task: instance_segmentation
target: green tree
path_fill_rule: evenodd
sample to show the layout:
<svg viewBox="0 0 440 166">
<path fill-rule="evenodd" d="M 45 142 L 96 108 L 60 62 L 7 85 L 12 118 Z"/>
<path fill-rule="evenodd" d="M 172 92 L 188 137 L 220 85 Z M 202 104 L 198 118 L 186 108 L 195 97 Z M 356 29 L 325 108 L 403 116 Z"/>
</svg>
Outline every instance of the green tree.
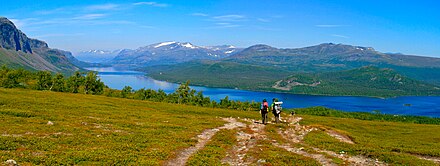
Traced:
<svg viewBox="0 0 440 166">
<path fill-rule="evenodd" d="M 86 76 L 82 76 L 81 80 L 83 80 L 82 83 L 82 84 L 84 87 L 84 93 L 89 94 L 102 94 L 104 90 L 105 85 L 104 84 L 97 75 L 97 72 L 95 72 L 89 71 Z"/>
<path fill-rule="evenodd" d="M 121 93 L 121 97 L 124 98 L 128 98 L 131 94 L 133 91 L 132 87 L 128 86 L 126 86 L 122 89 Z"/>
<path fill-rule="evenodd" d="M 230 101 L 228 96 L 225 96 L 225 98 L 220 100 L 220 107 L 223 108 L 229 108 L 229 107 L 231 103 L 231 101 Z"/>
<path fill-rule="evenodd" d="M 160 89 L 159 89 L 157 93 L 156 100 L 157 101 L 161 101 L 161 102 L 165 101 L 165 100 L 167 97 L 167 95 L 164 90 Z"/>
<path fill-rule="evenodd" d="M 3 65 L 0 70 L 0 87 L 6 87 L 8 76 L 7 76 L 9 71 L 11 70 L 5 66 L 7 65 Z"/>
<path fill-rule="evenodd" d="M 82 76 L 82 74 L 78 71 L 76 71 L 73 75 L 68 78 L 67 84 L 70 91 L 70 92 L 74 93 L 78 93 L 80 89 L 80 88 L 83 84 L 84 80 L 84 76 Z"/>
<path fill-rule="evenodd" d="M 188 80 L 185 84 L 181 84 L 178 88 L 175 93 L 177 94 L 178 99 L 177 103 L 182 104 L 188 103 L 190 100 L 190 95 L 191 91 L 193 94 L 194 92 L 192 92 L 190 88 L 189 85 L 190 82 Z"/>
<path fill-rule="evenodd" d="M 41 71 L 37 72 L 37 89 L 40 90 L 50 90 L 52 86 L 53 83 L 52 78 L 52 74 L 48 71 Z"/>
<path fill-rule="evenodd" d="M 64 75 L 60 73 L 57 73 L 53 79 L 53 81 L 51 89 L 53 91 L 59 92 L 63 92 L 66 91 L 66 80 L 64 79 Z"/>
</svg>

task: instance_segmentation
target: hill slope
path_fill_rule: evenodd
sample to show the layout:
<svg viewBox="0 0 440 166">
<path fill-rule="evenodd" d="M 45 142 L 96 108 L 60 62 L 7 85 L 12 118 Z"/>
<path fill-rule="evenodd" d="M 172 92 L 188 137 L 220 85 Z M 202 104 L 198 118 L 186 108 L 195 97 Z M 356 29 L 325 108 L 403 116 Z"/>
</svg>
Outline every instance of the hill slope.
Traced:
<svg viewBox="0 0 440 166">
<path fill-rule="evenodd" d="M 379 52 L 370 47 L 353 46 L 349 45 L 328 43 L 324 43 L 319 45 L 301 48 L 289 49 L 281 49 L 272 47 L 265 45 L 257 45 L 249 47 L 238 53 L 227 58 L 228 61 L 251 64 L 259 64 L 276 65 L 282 67 L 288 68 L 294 71 L 322 71 L 357 68 L 368 65 L 376 65 L 380 67 L 383 65 L 388 65 L 412 67 L 440 67 L 440 58 L 436 58 L 417 56 L 398 54 L 388 54 Z"/>
<path fill-rule="evenodd" d="M 11 21 L 4 17 L 0 17 L 0 65 L 3 64 L 13 67 L 22 67 L 27 69 L 40 70 L 46 70 L 54 72 L 70 72 L 75 71 L 80 69 L 80 68 L 71 63 L 68 57 L 65 56 L 65 51 L 54 49 L 48 47 L 47 43 L 39 40 L 28 38 L 24 33 L 17 29 Z"/>
<path fill-rule="evenodd" d="M 403 75 L 391 69 L 382 69 L 371 66 L 348 70 L 328 72 L 308 73 L 300 73 L 292 72 L 285 68 L 280 68 L 268 65 L 254 65 L 223 61 L 218 62 L 206 61 L 204 62 L 190 62 L 176 65 L 166 66 L 157 66 L 149 67 L 145 69 L 148 75 L 156 79 L 164 80 L 174 82 L 183 82 L 190 80 L 191 84 L 198 85 L 217 87 L 237 88 L 253 90 L 257 90 L 278 91 L 299 94 L 341 95 L 372 96 L 379 96 L 383 97 L 409 95 L 440 95 L 440 90 L 438 86 L 418 81 Z"/>
<path fill-rule="evenodd" d="M 413 95 L 440 95 L 440 87 L 425 83 L 404 76 L 391 69 L 382 69 L 375 67 L 369 66 L 345 71 L 320 73 L 314 74 L 295 74 L 284 79 L 277 81 L 272 87 L 272 88 L 283 91 L 304 94 L 344 95 L 357 95 L 380 96 L 390 96 Z"/>
<path fill-rule="evenodd" d="M 215 87 L 242 88 L 243 89 L 258 89 L 266 87 L 271 84 L 272 80 L 281 79 L 290 75 L 289 72 L 285 72 L 269 67 L 252 65 L 242 64 L 231 62 L 200 61 L 199 61 L 190 62 L 173 65 L 167 65 L 155 66 L 144 68 L 144 71 L 148 73 L 148 76 L 154 77 L 156 79 L 164 80 L 172 82 L 185 82 L 190 79 L 191 84 Z"/>
<path fill-rule="evenodd" d="M 240 52 L 225 59 L 227 61 L 245 64 L 275 66 L 293 72 L 320 72 L 337 71 L 358 68 L 364 66 L 373 65 L 382 68 L 391 68 L 405 75 L 440 85 L 440 58 L 425 57 L 419 56 L 396 54 L 381 53 L 370 47 L 353 46 L 349 45 L 328 43 L 324 43 L 319 45 L 301 48 L 289 49 L 281 49 L 272 47 L 265 45 L 257 45 L 247 48 Z"/>
<path fill-rule="evenodd" d="M 0 132 L 0 162 L 12 159 L 23 165 L 34 164 L 55 165 L 155 165 L 184 163 L 216 165 L 222 164 L 251 164 L 286 165 L 294 163 L 298 165 L 318 165 L 322 164 L 343 165 L 355 164 L 436 165 L 431 160 L 440 158 L 440 150 L 439 136 L 440 125 L 434 125 L 356 120 L 356 119 L 303 115 L 292 117 L 283 114 L 282 117 L 291 124 L 276 124 L 261 125 L 251 120 L 260 118 L 258 112 L 249 112 L 198 107 L 88 95 L 0 88 Z"/>
</svg>

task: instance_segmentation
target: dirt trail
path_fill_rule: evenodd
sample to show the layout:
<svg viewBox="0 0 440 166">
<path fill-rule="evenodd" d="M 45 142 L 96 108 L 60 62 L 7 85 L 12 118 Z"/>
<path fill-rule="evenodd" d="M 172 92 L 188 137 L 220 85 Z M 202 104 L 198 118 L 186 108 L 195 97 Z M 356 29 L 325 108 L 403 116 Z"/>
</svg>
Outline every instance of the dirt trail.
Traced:
<svg viewBox="0 0 440 166">
<path fill-rule="evenodd" d="M 324 155 L 315 153 L 310 153 L 303 150 L 303 148 L 297 148 L 293 147 L 289 144 L 282 144 L 282 145 L 278 143 L 273 143 L 273 145 L 277 147 L 282 148 L 290 152 L 301 155 L 303 156 L 312 158 L 319 162 L 321 165 L 330 166 L 337 166 L 337 164 L 333 163 L 331 159 L 326 158 Z"/>
<path fill-rule="evenodd" d="M 255 147 L 258 140 L 262 140 L 267 139 L 267 138 L 264 132 L 265 125 L 259 124 L 251 120 L 246 119 L 244 120 L 250 123 L 247 127 L 247 129 L 251 129 L 251 132 L 247 131 L 247 132 L 243 131 L 243 129 L 237 133 L 237 144 L 233 146 L 232 151 L 231 149 L 223 160 L 222 158 L 222 162 L 227 164 L 236 166 L 249 165 L 253 163 L 256 159 L 250 158 L 245 158 L 246 155 L 249 150 L 254 148 Z"/>
<path fill-rule="evenodd" d="M 359 156 L 350 156 L 343 153 L 338 154 L 332 151 L 324 150 L 317 148 L 313 147 L 312 149 L 317 152 L 322 153 L 324 153 L 333 157 L 341 159 L 345 161 L 350 165 L 361 166 L 384 166 L 388 165 L 380 161 L 371 159 L 372 158 L 367 158 L 363 156 L 357 155 Z"/>
<path fill-rule="evenodd" d="M 241 119 L 249 123 L 249 125 L 239 122 L 233 118 L 224 118 L 222 119 L 228 122 L 224 126 L 212 129 L 208 129 L 197 136 L 199 142 L 194 146 L 183 150 L 175 156 L 178 157 L 169 161 L 164 165 L 180 166 L 185 165 L 189 157 L 204 147 L 207 142 L 221 129 L 231 129 L 240 128 L 236 135 L 237 142 L 222 160 L 223 163 L 236 166 L 251 165 L 257 161 L 258 159 L 246 156 L 249 150 L 255 148 L 259 140 L 268 140 L 267 136 L 265 132 L 265 125 L 260 124 L 250 119 Z M 345 164 L 358 166 L 371 165 L 376 165 L 380 166 L 388 164 L 362 156 L 350 156 L 343 153 L 337 153 L 332 151 L 324 150 L 314 147 L 310 147 L 303 142 L 304 137 L 310 132 L 321 129 L 313 127 L 300 125 L 299 122 L 303 119 L 300 117 L 290 116 L 285 119 L 287 119 L 289 128 L 285 130 L 278 130 L 277 132 L 285 139 L 290 141 L 290 143 L 281 144 L 274 140 L 272 141 L 272 145 L 286 150 L 293 153 L 304 156 L 309 157 L 314 159 L 323 165 L 330 166 L 336 165 L 329 156 L 341 159 L 346 162 Z M 354 143 L 349 137 L 332 130 L 325 130 L 329 135 L 343 142 L 354 144 Z M 437 158 L 419 157 L 422 159 L 430 160 L 436 163 L 440 162 Z M 310 150 L 304 150 L 302 146 L 307 146 Z M 294 144 L 300 146 L 291 146 Z"/>
<path fill-rule="evenodd" d="M 278 130 L 278 134 L 279 134 L 284 138 L 291 141 L 296 144 L 297 144 L 301 143 L 304 138 L 308 133 L 312 131 L 317 130 L 317 128 L 310 127 L 306 126 L 302 126 L 298 123 L 303 119 L 300 117 L 289 116 L 287 120 L 289 123 L 290 128 L 289 128 L 284 131 Z M 282 144 L 282 145 L 278 143 L 273 143 L 273 145 L 286 150 L 293 153 L 312 158 L 319 162 L 320 164 L 325 165 L 333 166 L 336 165 L 332 160 L 321 154 L 315 153 L 310 153 L 306 151 L 304 151 L 304 148 L 297 148 L 288 143 Z"/>
<path fill-rule="evenodd" d="M 431 161 L 439 165 L 440 165 L 440 158 L 438 157 L 426 156 L 418 155 L 414 155 L 420 159 L 425 160 Z"/>
<path fill-rule="evenodd" d="M 306 135 L 310 132 L 318 129 L 313 127 L 305 126 L 300 125 L 299 122 L 303 119 L 300 117 L 289 116 L 287 121 L 291 123 L 288 125 L 293 127 L 283 131 L 279 130 L 278 133 L 288 140 L 292 141 L 293 143 L 297 143 L 302 144 L 305 135 Z M 324 150 L 314 147 L 310 147 L 315 151 L 319 153 L 323 153 L 336 158 L 342 159 L 350 165 L 357 165 L 361 166 L 368 165 L 376 165 L 381 166 L 386 164 L 377 160 L 372 159 L 361 156 L 350 156 L 343 153 L 338 154 L 332 151 Z M 312 154 L 303 152 L 300 148 L 293 148 L 287 144 L 285 145 L 275 145 L 283 148 L 289 151 L 305 156 L 313 158 L 319 162 L 324 165 L 334 165 L 330 162 L 322 155 Z M 355 144 L 349 137 L 332 130 L 327 130 L 326 133 L 342 142 L 350 143 L 351 144 Z"/>
<path fill-rule="evenodd" d="M 198 142 L 195 146 L 185 149 L 175 156 L 177 156 L 177 157 L 167 162 L 165 165 L 170 166 L 184 166 L 188 160 L 190 156 L 194 154 L 196 152 L 204 147 L 205 145 L 219 130 L 224 129 L 233 129 L 239 127 L 245 127 L 247 126 L 243 123 L 239 122 L 234 118 L 224 118 L 222 119 L 228 122 L 228 123 L 223 126 L 216 128 L 212 129 L 208 129 L 203 132 L 197 136 L 198 140 Z"/>
</svg>

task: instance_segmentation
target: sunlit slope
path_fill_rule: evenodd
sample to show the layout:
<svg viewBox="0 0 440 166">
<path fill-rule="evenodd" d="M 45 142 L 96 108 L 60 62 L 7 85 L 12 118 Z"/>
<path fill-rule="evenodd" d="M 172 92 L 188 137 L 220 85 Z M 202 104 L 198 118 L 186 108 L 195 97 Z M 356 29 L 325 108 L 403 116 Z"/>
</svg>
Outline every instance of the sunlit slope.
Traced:
<svg viewBox="0 0 440 166">
<path fill-rule="evenodd" d="M 0 162 L 12 158 L 21 163 L 42 163 L 46 165 L 66 163 L 64 164 L 92 164 L 96 162 L 101 162 L 109 164 L 136 163 L 157 164 L 171 157 L 175 151 L 181 148 L 191 146 L 197 142 L 193 138 L 205 129 L 219 126 L 224 123 L 218 116 L 228 117 L 232 116 L 251 117 L 256 118 L 257 114 L 253 113 L 169 104 L 98 96 L 11 89 L 0 89 L 0 129 L 2 136 L 0 136 Z M 54 125 L 47 125 L 48 121 L 53 121 Z"/>
<path fill-rule="evenodd" d="M 347 156 L 364 156 L 359 159 L 387 164 L 436 165 L 433 161 L 423 159 L 419 157 L 430 157 L 436 159 L 440 158 L 440 133 L 440 125 L 433 125 L 392 122 L 369 121 L 343 118 L 302 115 L 293 117 L 283 114 L 283 118 L 288 123 L 262 125 L 253 121 L 259 120 L 259 113 L 199 107 L 89 95 L 0 88 L 0 163 L 12 158 L 22 165 L 74 165 L 109 165 L 113 164 L 130 165 L 159 165 L 166 164 L 178 157 L 181 152 L 200 143 L 200 135 L 209 131 L 213 132 L 212 138 L 207 138 L 205 145 L 191 155 L 185 164 L 207 164 L 211 165 L 233 163 L 254 165 L 258 163 L 277 165 L 293 164 L 300 165 L 320 165 L 324 161 L 338 165 L 346 165 L 353 162 L 323 153 L 317 149 L 330 151 L 338 154 L 343 150 Z M 343 143 L 325 133 L 330 130 L 335 131 L 351 139 L 355 144 Z M 230 122 L 223 121 L 221 117 L 228 117 L 237 124 L 243 124 L 233 127 L 223 127 Z M 240 160 L 230 159 L 237 153 L 244 157 Z M 297 137 L 292 133 L 305 133 L 304 137 Z M 293 150 L 302 149 L 298 152 Z M 243 144 L 246 148 L 242 149 Z"/>
</svg>

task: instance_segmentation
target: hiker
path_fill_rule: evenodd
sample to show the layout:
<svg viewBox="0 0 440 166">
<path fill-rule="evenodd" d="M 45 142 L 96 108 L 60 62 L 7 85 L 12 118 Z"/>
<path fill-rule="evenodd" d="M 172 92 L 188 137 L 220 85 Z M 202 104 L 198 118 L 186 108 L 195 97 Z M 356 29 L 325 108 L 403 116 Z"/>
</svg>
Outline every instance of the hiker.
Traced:
<svg viewBox="0 0 440 166">
<path fill-rule="evenodd" d="M 267 116 L 269 108 L 268 103 L 266 99 L 263 99 L 263 103 L 262 101 L 260 112 L 262 116 L 262 124 L 266 124 L 267 122 Z"/>
<path fill-rule="evenodd" d="M 284 102 L 277 102 L 279 101 L 275 98 L 273 98 L 271 106 L 271 110 L 274 115 L 275 119 L 275 122 L 278 123 L 280 122 L 280 114 L 282 109 L 281 104 Z"/>
</svg>

